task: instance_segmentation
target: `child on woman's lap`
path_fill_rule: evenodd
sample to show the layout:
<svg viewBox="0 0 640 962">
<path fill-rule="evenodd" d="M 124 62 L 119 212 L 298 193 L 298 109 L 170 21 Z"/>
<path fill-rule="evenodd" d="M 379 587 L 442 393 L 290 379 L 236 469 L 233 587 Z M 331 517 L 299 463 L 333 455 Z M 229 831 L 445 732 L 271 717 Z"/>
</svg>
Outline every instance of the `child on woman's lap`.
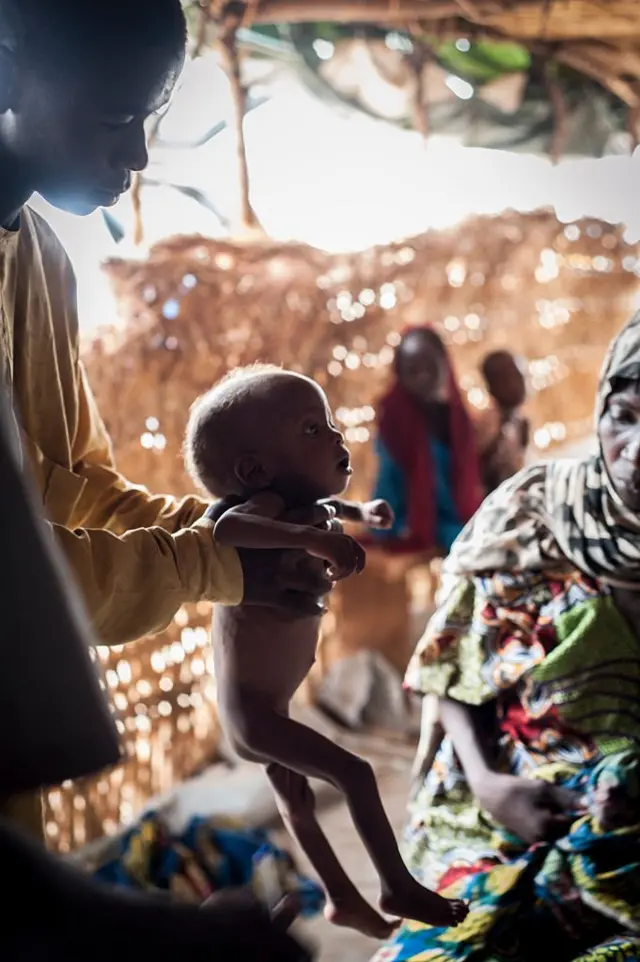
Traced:
<svg viewBox="0 0 640 962">
<path fill-rule="evenodd" d="M 381 802 L 371 765 L 314 731 L 289 718 L 289 703 L 314 662 L 322 607 L 319 601 L 318 614 L 295 620 L 279 610 L 255 607 L 215 608 L 213 627 L 214 662 L 221 720 L 239 755 L 265 765 L 285 823 L 308 856 L 327 891 L 327 918 L 379 938 L 387 938 L 395 926 L 367 904 L 345 873 L 316 819 L 314 795 L 306 779 L 316 777 L 331 783 L 345 794 L 354 823 L 376 868 L 381 884 L 380 907 L 384 913 L 439 926 L 455 924 L 464 918 L 467 906 L 457 901 L 449 901 L 419 885 L 405 867 Z M 347 486 L 351 470 L 342 435 L 333 424 L 325 395 L 312 380 L 267 365 L 234 372 L 194 405 L 188 429 L 186 451 L 192 474 L 219 501 L 211 511 L 218 542 L 245 548 L 295 548 L 329 566 L 335 579 L 363 570 L 365 558 L 362 548 L 340 529 L 338 519 L 359 522 L 370 527 L 386 527 L 393 521 L 387 503 L 355 504 L 335 499 Z M 319 529 L 297 523 L 295 517 L 318 501 L 328 499 L 337 519 L 329 528 Z"/>
</svg>

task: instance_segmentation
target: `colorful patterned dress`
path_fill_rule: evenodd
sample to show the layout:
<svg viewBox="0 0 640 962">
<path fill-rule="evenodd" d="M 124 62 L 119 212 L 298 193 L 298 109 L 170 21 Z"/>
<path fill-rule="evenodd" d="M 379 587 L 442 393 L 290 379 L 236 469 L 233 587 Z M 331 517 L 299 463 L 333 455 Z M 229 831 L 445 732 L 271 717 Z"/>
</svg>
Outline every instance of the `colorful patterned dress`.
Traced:
<svg viewBox="0 0 640 962">
<path fill-rule="evenodd" d="M 463 962 L 531 962 L 549 956 L 558 962 L 640 959 L 640 643 L 615 606 L 609 592 L 576 571 L 550 579 L 541 573 L 460 578 L 433 620 L 410 665 L 406 683 L 417 692 L 448 696 L 468 705 L 485 706 L 489 726 L 494 726 L 503 770 L 521 776 L 551 780 L 589 796 L 602 777 L 619 784 L 638 809 L 637 823 L 606 833 L 592 814 L 577 816 L 568 835 L 553 844 L 541 843 L 530 847 L 501 830 L 473 800 L 449 739 L 445 738 L 428 774 L 412 799 L 404 837 L 404 854 L 413 872 L 424 883 L 470 901 L 470 915 L 460 927 L 444 930 L 408 922 L 375 957 L 375 962 Z"/>
</svg>

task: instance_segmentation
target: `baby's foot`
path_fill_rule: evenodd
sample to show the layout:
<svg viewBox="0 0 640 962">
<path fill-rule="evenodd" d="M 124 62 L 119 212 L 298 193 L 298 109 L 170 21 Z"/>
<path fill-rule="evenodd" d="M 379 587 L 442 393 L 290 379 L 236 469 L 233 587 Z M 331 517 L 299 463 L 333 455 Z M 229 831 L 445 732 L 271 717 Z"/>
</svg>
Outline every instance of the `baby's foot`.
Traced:
<svg viewBox="0 0 640 962">
<path fill-rule="evenodd" d="M 369 937 L 384 940 L 388 939 L 399 924 L 399 919 L 389 920 L 385 919 L 368 904 L 355 890 L 352 895 L 333 901 L 328 898 L 324 911 L 325 918 L 333 924 L 354 929 Z"/>
<path fill-rule="evenodd" d="M 447 927 L 456 926 L 464 920 L 469 912 L 468 907 L 462 900 L 449 900 L 427 889 L 411 878 L 410 883 L 400 891 L 386 892 L 380 898 L 379 905 L 382 912 L 402 918 L 437 927 Z"/>
</svg>

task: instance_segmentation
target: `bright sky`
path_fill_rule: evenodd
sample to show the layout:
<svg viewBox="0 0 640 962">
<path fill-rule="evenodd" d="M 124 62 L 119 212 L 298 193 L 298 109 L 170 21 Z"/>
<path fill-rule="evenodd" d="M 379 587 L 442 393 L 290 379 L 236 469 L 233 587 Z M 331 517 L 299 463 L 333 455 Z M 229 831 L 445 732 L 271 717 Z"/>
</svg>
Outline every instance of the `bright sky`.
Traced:
<svg viewBox="0 0 640 962">
<path fill-rule="evenodd" d="M 471 213 L 496 213 L 508 207 L 524 210 L 554 204 L 561 219 L 568 221 L 587 214 L 625 223 L 635 238 L 640 238 L 640 160 L 617 156 L 599 160 L 566 160 L 555 168 L 543 158 L 461 147 L 443 138 L 433 138 L 426 147 L 419 136 L 348 111 L 340 111 L 316 100 L 296 79 L 285 75 L 269 88 L 270 100 L 246 116 L 246 131 L 253 203 L 266 229 L 279 239 L 298 239 L 331 251 L 355 250 L 456 223 Z M 126 244 L 114 245 L 99 213 L 83 220 L 53 211 L 39 200 L 38 205 L 52 223 L 67 248 L 78 275 L 82 326 L 86 331 L 110 318 L 114 306 L 98 266 L 107 256 L 129 256 Z M 198 188 L 232 221 L 237 207 L 238 192 L 233 141 L 226 131 L 201 148 L 153 150 L 149 177 Z M 230 106 L 227 85 L 211 56 L 190 65 L 163 126 L 163 137 L 186 142 L 229 114 Z M 175 233 L 201 233 L 215 237 L 225 233 L 215 215 L 168 187 L 146 187 L 143 192 L 144 225 L 149 243 Z M 131 223 L 130 202 L 125 197 L 112 212 L 127 228 Z"/>
</svg>

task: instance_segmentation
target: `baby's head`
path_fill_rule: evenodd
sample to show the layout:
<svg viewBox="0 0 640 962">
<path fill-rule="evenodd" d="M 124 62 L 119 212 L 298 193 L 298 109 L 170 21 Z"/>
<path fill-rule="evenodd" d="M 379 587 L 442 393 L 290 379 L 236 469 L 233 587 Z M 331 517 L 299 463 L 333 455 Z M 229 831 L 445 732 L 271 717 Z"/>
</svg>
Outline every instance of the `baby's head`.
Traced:
<svg viewBox="0 0 640 962">
<path fill-rule="evenodd" d="M 341 493 L 347 486 L 351 472 L 349 455 L 340 432 L 334 425 L 326 396 L 319 386 L 309 378 L 268 365 L 257 365 L 233 371 L 196 402 L 191 409 L 185 441 L 185 459 L 191 476 L 213 497 L 245 496 L 267 489 L 278 492 L 288 504 L 305 504 Z"/>
<path fill-rule="evenodd" d="M 522 405 L 526 398 L 526 383 L 520 365 L 516 359 L 510 352 L 501 350 L 490 353 L 484 359 L 482 365 L 482 372 L 488 391 L 500 407 L 506 410 L 514 410 Z"/>
</svg>

